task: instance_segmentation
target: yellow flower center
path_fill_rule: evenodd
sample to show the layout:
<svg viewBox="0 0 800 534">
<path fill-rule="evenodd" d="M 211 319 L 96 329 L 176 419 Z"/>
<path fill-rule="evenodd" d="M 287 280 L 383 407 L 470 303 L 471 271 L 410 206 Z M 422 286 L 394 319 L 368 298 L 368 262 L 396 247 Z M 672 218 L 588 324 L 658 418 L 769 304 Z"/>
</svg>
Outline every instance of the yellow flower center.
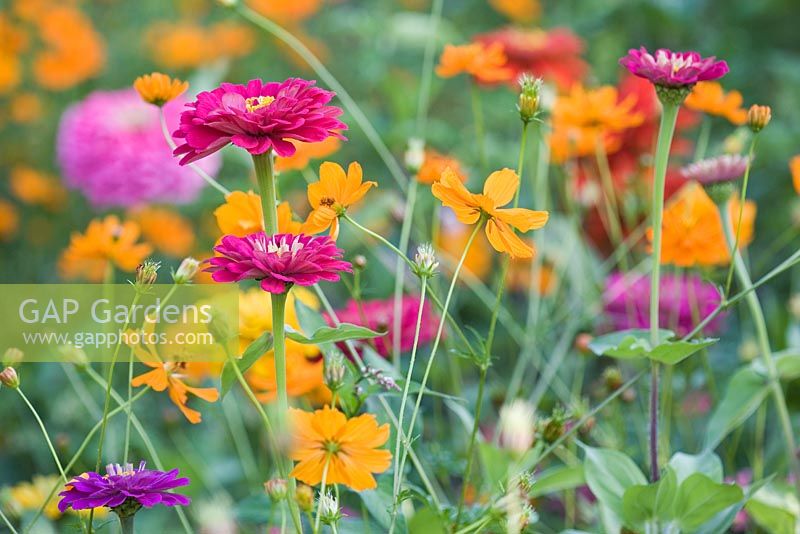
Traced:
<svg viewBox="0 0 800 534">
<path fill-rule="evenodd" d="M 339 452 L 341 448 L 339 444 L 340 443 L 338 443 L 334 441 L 325 441 L 323 445 L 324 450 L 330 454 L 335 454 Z"/>
<path fill-rule="evenodd" d="M 250 97 L 245 100 L 246 110 L 251 113 L 268 106 L 276 99 L 271 96 L 259 96 L 257 97 Z"/>
</svg>

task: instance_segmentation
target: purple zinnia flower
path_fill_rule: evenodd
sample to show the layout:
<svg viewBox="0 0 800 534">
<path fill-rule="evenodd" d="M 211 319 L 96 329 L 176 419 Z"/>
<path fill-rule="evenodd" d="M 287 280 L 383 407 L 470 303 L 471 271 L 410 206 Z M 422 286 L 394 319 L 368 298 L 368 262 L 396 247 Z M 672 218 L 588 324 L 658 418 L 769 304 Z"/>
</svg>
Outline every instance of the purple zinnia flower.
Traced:
<svg viewBox="0 0 800 534">
<path fill-rule="evenodd" d="M 666 49 L 658 49 L 652 56 L 644 46 L 638 50 L 634 49 L 629 50 L 628 55 L 620 59 L 620 64 L 636 76 L 648 79 L 652 84 L 669 87 L 680 87 L 693 85 L 700 81 L 707 81 L 719 79 L 729 71 L 729 67 L 725 61 L 717 61 L 715 57 L 703 58 L 696 52 L 676 52 Z"/>
<path fill-rule="evenodd" d="M 141 507 L 150 508 L 158 504 L 168 506 L 187 505 L 191 502 L 188 497 L 167 491 L 190 483 L 189 478 L 178 478 L 178 468 L 167 472 L 146 469 L 143 460 L 136 470 L 132 464 L 111 464 L 107 466 L 107 474 L 103 476 L 92 471 L 73 478 L 59 495 L 62 499 L 58 503 L 59 511 L 63 513 L 69 508 L 80 510 L 101 507 L 109 507 L 122 518 L 132 515 Z"/>
<path fill-rule="evenodd" d="M 395 322 L 394 299 L 369 300 L 358 302 L 351 300 L 344 309 L 336 310 L 336 315 L 339 321 L 364 326 L 377 331 L 389 331 L 386 336 L 374 338 L 375 347 L 378 353 L 385 357 L 389 357 L 393 347 L 395 334 L 393 330 Z M 406 352 L 412 349 L 416 328 L 416 324 L 420 301 L 419 297 L 404 296 L 401 302 L 400 315 L 400 346 L 401 352 Z M 438 320 L 427 301 L 423 308 L 419 339 L 420 346 L 426 344 L 434 338 Z M 325 314 L 326 320 L 332 327 L 334 323 L 331 317 Z"/>
<path fill-rule="evenodd" d="M 291 77 L 283 82 L 263 82 L 259 79 L 251 80 L 246 85 L 226 83 L 211 91 L 198 93 L 196 101 L 187 105 L 190 109 L 183 112 L 179 128 L 173 136 L 184 139 L 184 143 L 175 149 L 174 155 L 182 155 L 181 165 L 201 159 L 221 149 L 230 143 L 245 149 L 252 155 L 261 154 L 273 149 L 278 156 L 285 157 L 293 155 L 296 149 L 289 139 L 305 142 L 320 142 L 331 136 L 343 138 L 337 131 L 348 129 L 346 125 L 338 119 L 342 112 L 341 108 L 326 105 L 336 94 L 314 86 L 316 82 Z"/>
<path fill-rule="evenodd" d="M 67 185 L 81 191 L 95 208 L 126 207 L 148 202 L 189 203 L 196 199 L 205 182 L 190 169 L 176 165 L 161 128 L 158 108 L 143 102 L 134 89 L 92 92 L 87 98 L 69 108 L 62 116 L 57 137 L 57 158 Z M 162 107 L 168 125 L 177 125 L 181 105 L 185 100 L 177 99 Z M 219 168 L 220 160 L 216 157 L 200 164 L 201 168 L 213 176 Z"/>
<path fill-rule="evenodd" d="M 721 301 L 721 296 L 715 286 L 694 275 L 678 276 L 666 274 L 660 279 L 659 324 L 673 331 L 680 337 L 692 331 L 695 326 L 714 311 Z M 606 287 L 603 294 L 603 302 L 605 312 L 615 330 L 638 328 L 644 329 L 649 327 L 650 276 L 624 275 L 620 273 L 612 273 L 606 280 Z M 709 322 L 704 331 L 707 334 L 715 334 L 721 330 L 721 314 Z"/>
<path fill-rule="evenodd" d="M 693 163 L 683 168 L 681 172 L 684 177 L 690 180 L 694 180 L 705 185 L 736 180 L 742 176 L 745 172 L 749 161 L 747 157 L 737 154 L 727 154 L 718 157 L 707 159 Z"/>
<path fill-rule="evenodd" d="M 338 282 L 340 271 L 352 272 L 352 264 L 340 260 L 343 253 L 329 236 L 314 236 L 286 234 L 277 234 L 268 237 L 263 231 L 243 237 L 225 235 L 215 250 L 219 255 L 207 260 L 211 267 L 206 269 L 216 282 L 236 282 L 246 279 L 258 280 L 262 289 L 271 293 L 284 293 L 294 284 L 305 286 L 311 286 L 322 280 Z"/>
</svg>

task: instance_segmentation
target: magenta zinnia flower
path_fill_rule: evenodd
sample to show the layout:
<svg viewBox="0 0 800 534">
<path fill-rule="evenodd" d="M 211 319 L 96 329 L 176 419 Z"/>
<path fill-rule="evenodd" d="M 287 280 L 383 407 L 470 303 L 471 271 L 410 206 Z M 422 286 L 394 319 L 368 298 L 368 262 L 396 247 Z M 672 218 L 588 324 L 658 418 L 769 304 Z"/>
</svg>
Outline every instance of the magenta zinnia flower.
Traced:
<svg viewBox="0 0 800 534">
<path fill-rule="evenodd" d="M 694 275 L 678 276 L 666 274 L 661 277 L 661 287 L 659 303 L 659 324 L 681 336 L 688 334 L 701 321 L 713 312 L 721 301 L 720 294 L 715 286 Z M 624 275 L 620 273 L 612 273 L 606 280 L 606 285 L 603 295 L 604 310 L 614 330 L 622 330 L 634 328 L 649 328 L 650 277 L 646 276 Z M 722 326 L 720 314 L 708 323 L 703 333 L 712 335 L 719 332 Z"/>
<path fill-rule="evenodd" d="M 268 237 L 263 231 L 243 237 L 225 235 L 215 250 L 219 255 L 207 260 L 211 267 L 206 269 L 216 282 L 236 282 L 247 279 L 259 280 L 262 289 L 271 293 L 284 293 L 294 284 L 305 286 L 313 285 L 322 280 L 337 282 L 340 278 L 339 271 L 352 272 L 352 264 L 340 260 L 343 253 L 329 236 L 314 236 L 286 234 L 277 234 Z"/>
<path fill-rule="evenodd" d="M 132 464 L 111 464 L 107 466 L 107 474 L 103 476 L 92 471 L 73 478 L 59 495 L 62 498 L 58 504 L 59 511 L 63 513 L 69 508 L 80 510 L 101 507 L 108 507 L 122 517 L 133 515 L 140 507 L 150 508 L 158 504 L 168 506 L 187 505 L 191 502 L 188 497 L 167 491 L 175 488 L 188 485 L 191 481 L 187 478 L 178 478 L 178 468 L 167 472 L 145 469 L 145 464 L 143 460 L 136 470 Z"/>
<path fill-rule="evenodd" d="M 342 111 L 339 107 L 325 105 L 334 97 L 335 93 L 315 87 L 315 82 L 291 77 L 283 82 L 264 83 L 259 79 L 251 80 L 246 85 L 225 83 L 210 92 L 201 92 L 195 101 L 187 105 L 190 109 L 183 112 L 179 129 L 173 134 L 177 138 L 184 139 L 184 143 L 175 149 L 174 155 L 182 155 L 181 166 L 200 159 L 221 149 L 230 143 L 245 149 L 252 154 L 262 154 L 273 149 L 278 156 L 285 157 L 293 155 L 296 149 L 289 139 L 305 142 L 320 142 L 331 136 L 343 138 L 337 131 L 348 129 L 338 118 Z"/>
<path fill-rule="evenodd" d="M 725 61 L 717 61 L 715 57 L 703 58 L 696 52 L 676 52 L 666 49 L 658 49 L 652 56 L 644 46 L 637 50 L 633 49 L 629 50 L 628 55 L 620 59 L 620 64 L 635 75 L 647 79 L 653 84 L 668 87 L 674 87 L 691 86 L 700 81 L 707 81 L 719 79 L 729 71 L 729 67 Z"/>
<path fill-rule="evenodd" d="M 80 102 L 70 107 L 62 116 L 57 135 L 57 159 L 67 185 L 81 191 L 95 208 L 128 207 L 143 203 L 162 202 L 170 204 L 193 202 L 206 183 L 190 169 L 177 166 L 161 130 L 158 108 L 144 103 L 134 89 L 112 91 L 96 91 Z M 163 109 L 167 123 L 170 127 L 178 124 L 181 105 L 186 102 L 180 98 L 165 105 Z M 219 168 L 221 162 L 217 156 L 199 164 L 201 168 L 213 176 Z"/>
<path fill-rule="evenodd" d="M 367 300 L 359 303 L 351 300 L 344 309 L 336 310 L 336 315 L 339 321 L 364 326 L 377 331 L 389 331 L 386 336 L 374 338 L 375 347 L 378 353 L 387 358 L 391 353 L 395 337 L 394 326 L 395 322 L 394 299 Z M 412 349 L 416 327 L 417 316 L 419 311 L 420 300 L 418 297 L 404 296 L 401 302 L 400 330 L 398 334 L 400 338 L 400 348 L 403 353 Z M 426 302 L 423 308 L 419 340 L 420 345 L 426 344 L 434 338 L 438 319 L 431 310 L 430 305 Z M 326 320 L 332 327 L 334 323 L 331 317 L 325 314 Z"/>
<path fill-rule="evenodd" d="M 737 154 L 728 154 L 708 159 L 693 163 L 685 167 L 681 170 L 681 174 L 686 178 L 690 180 L 694 180 L 704 185 L 732 181 L 742 177 L 746 170 L 749 159 L 745 156 Z"/>
</svg>

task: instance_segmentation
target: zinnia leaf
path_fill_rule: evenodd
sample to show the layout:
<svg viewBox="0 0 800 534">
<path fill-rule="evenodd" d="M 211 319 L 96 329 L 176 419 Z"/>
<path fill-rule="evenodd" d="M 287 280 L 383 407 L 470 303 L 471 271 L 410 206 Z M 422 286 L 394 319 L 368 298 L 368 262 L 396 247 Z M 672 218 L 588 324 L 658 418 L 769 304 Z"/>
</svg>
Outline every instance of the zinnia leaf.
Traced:
<svg viewBox="0 0 800 534">
<path fill-rule="evenodd" d="M 245 373 L 263 354 L 272 349 L 273 345 L 273 337 L 271 332 L 266 332 L 249 344 L 236 364 L 241 373 Z M 231 366 L 231 362 L 226 362 L 222 369 L 221 378 L 220 398 L 224 398 L 227 393 L 236 379 L 236 374 L 234 370 Z"/>
<path fill-rule="evenodd" d="M 326 326 L 318 328 L 309 338 L 289 326 L 286 327 L 286 336 L 293 341 L 303 344 L 310 344 L 314 345 L 324 343 L 338 342 L 350 340 L 368 339 L 383 336 L 387 332 L 377 332 L 365 327 L 356 325 L 349 323 L 342 323 L 336 327 L 330 327 Z"/>
</svg>

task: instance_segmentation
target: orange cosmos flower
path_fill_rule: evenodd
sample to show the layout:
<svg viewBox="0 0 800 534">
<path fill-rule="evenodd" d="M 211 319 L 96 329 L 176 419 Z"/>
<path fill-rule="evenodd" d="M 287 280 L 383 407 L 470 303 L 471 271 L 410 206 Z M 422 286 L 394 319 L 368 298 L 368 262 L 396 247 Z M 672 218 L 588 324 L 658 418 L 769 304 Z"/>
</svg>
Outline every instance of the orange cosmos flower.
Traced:
<svg viewBox="0 0 800 534">
<path fill-rule="evenodd" d="M 63 207 L 67 195 L 66 191 L 56 178 L 26 166 L 19 165 L 12 168 L 10 175 L 10 188 L 15 197 L 25 204 L 43 206 L 53 212 Z"/>
<path fill-rule="evenodd" d="M 176 258 L 182 258 L 191 253 L 195 243 L 195 235 L 190 221 L 175 211 L 161 207 L 148 207 L 131 213 L 131 218 L 139 224 L 144 238 L 163 254 Z"/>
<path fill-rule="evenodd" d="M 280 173 L 290 170 L 302 170 L 308 167 L 312 159 L 321 159 L 330 156 L 339 150 L 342 141 L 335 137 L 328 137 L 324 140 L 316 143 L 311 143 L 289 140 L 296 148 L 295 154 L 289 157 L 275 157 L 275 170 Z"/>
<path fill-rule="evenodd" d="M 137 243 L 140 233 L 140 226 L 132 221 L 121 222 L 117 216 L 110 215 L 102 219 L 95 219 L 90 222 L 84 234 L 73 232 L 69 247 L 63 252 L 59 262 L 59 269 L 62 276 L 69 279 L 84 278 L 93 282 L 101 282 L 110 263 L 119 269 L 130 273 L 153 251 L 149 244 Z"/>
<path fill-rule="evenodd" d="M 794 188 L 797 194 L 800 195 L 800 155 L 796 155 L 791 159 L 789 164 L 792 177 L 793 183 Z"/>
<path fill-rule="evenodd" d="M 335 240 L 339 232 L 338 219 L 349 207 L 362 199 L 369 189 L 378 185 L 373 181 L 362 182 L 362 167 L 356 162 L 351 163 L 348 168 L 347 175 L 341 166 L 332 162 L 325 162 L 320 166 L 319 181 L 308 185 L 307 192 L 308 200 L 312 210 L 304 224 L 304 232 L 312 234 L 320 233 L 330 227 L 330 234 Z"/>
<path fill-rule="evenodd" d="M 138 92 L 141 98 L 146 102 L 160 107 L 180 95 L 188 89 L 188 82 L 171 78 L 163 73 L 153 72 L 153 73 L 141 76 L 136 79 L 133 84 L 134 89 Z"/>
<path fill-rule="evenodd" d="M 489 83 L 503 82 L 511 79 L 512 71 L 506 67 L 507 59 L 501 43 L 493 43 L 486 45 L 482 43 L 476 42 L 459 46 L 451 45 L 446 45 L 435 70 L 437 75 L 444 78 L 449 78 L 464 73 L 469 74 L 480 82 Z"/>
<path fill-rule="evenodd" d="M 214 212 L 218 227 L 223 234 L 243 237 L 263 230 L 263 220 L 260 196 L 251 191 L 246 192 L 234 191 L 226 196 L 226 202 L 217 208 Z M 278 229 L 280 233 L 290 233 L 297 234 L 301 232 L 301 223 L 293 220 L 293 215 L 290 204 L 284 201 L 279 204 L 277 209 L 278 221 Z"/>
<path fill-rule="evenodd" d="M 473 194 L 467 190 L 452 170 L 446 169 L 438 183 L 434 183 L 432 187 L 433 195 L 442 201 L 443 205 L 452 209 L 459 221 L 465 224 L 474 224 L 484 216 L 487 220 L 485 230 L 486 236 L 496 251 L 508 253 L 513 258 L 531 258 L 534 253 L 534 248 L 518 237 L 512 228 L 516 228 L 523 232 L 544 227 L 550 215 L 545 211 L 537 211 L 521 208 L 500 208 L 512 200 L 519 186 L 519 178 L 515 172 L 509 169 L 505 169 L 492 173 L 485 182 L 482 194 Z"/>
<path fill-rule="evenodd" d="M 43 113 L 43 106 L 40 98 L 33 93 L 25 92 L 13 96 L 9 105 L 9 113 L 11 120 L 17 123 L 24 124 L 35 122 L 41 118 Z"/>
<path fill-rule="evenodd" d="M 17 233 L 19 226 L 19 216 L 16 207 L 11 203 L 1 198 L 0 199 L 0 241 L 7 241 L 12 239 Z"/>
<path fill-rule="evenodd" d="M 512 291 L 521 292 L 527 292 L 535 279 L 534 289 L 540 295 L 550 295 L 555 288 L 558 278 L 552 266 L 546 262 L 542 263 L 535 272 L 532 272 L 531 259 L 525 259 L 511 262 L 507 273 L 506 280 L 507 287 Z"/>
<path fill-rule="evenodd" d="M 436 240 L 437 250 L 444 254 L 449 261 L 442 268 L 453 272 L 447 267 L 455 267 L 468 242 L 471 233 L 471 229 L 457 220 L 452 212 L 447 211 L 441 213 L 441 227 Z M 491 270 L 493 257 L 491 253 L 492 248 L 484 235 L 477 235 L 466 255 L 462 270 L 470 273 L 480 279 L 485 279 Z"/>
<path fill-rule="evenodd" d="M 190 423 L 195 424 L 200 423 L 202 419 L 200 412 L 187 406 L 189 393 L 208 402 L 216 402 L 220 396 L 216 388 L 203 388 L 191 387 L 184 383 L 186 376 L 195 373 L 189 369 L 195 364 L 187 362 L 163 361 L 153 345 L 129 344 L 129 345 L 141 362 L 152 370 L 134 378 L 130 383 L 134 387 L 148 385 L 155 391 L 161 392 L 167 390 L 170 399 L 184 415 Z M 145 330 L 151 333 L 154 327 L 152 323 L 146 323 Z"/>
<path fill-rule="evenodd" d="M 251 8 L 266 17 L 280 24 L 284 24 L 293 25 L 303 21 L 317 13 L 322 6 L 323 0 L 293 0 L 289 2 L 277 2 L 273 0 L 248 0 L 247 3 Z"/>
<path fill-rule="evenodd" d="M 613 153 L 619 150 L 621 143 L 620 133 L 628 129 L 641 125 L 644 119 L 643 114 L 634 111 L 637 101 L 635 95 L 631 94 L 620 101 L 617 89 L 611 86 L 604 86 L 594 89 L 588 89 L 579 84 L 574 84 L 569 93 L 558 97 L 552 113 L 553 131 L 550 137 L 553 160 L 562 164 L 567 158 L 594 155 L 600 141 L 608 154 Z"/>
<path fill-rule="evenodd" d="M 439 153 L 434 150 L 430 149 L 425 151 L 425 157 L 422 165 L 417 174 L 417 180 L 421 183 L 428 184 L 432 184 L 440 179 L 440 177 L 446 168 L 450 168 L 462 182 L 466 182 L 467 178 L 466 174 L 462 171 L 460 162 L 456 159 Z"/>
<path fill-rule="evenodd" d="M 692 110 L 725 118 L 733 124 L 738 125 L 744 124 L 747 118 L 747 110 L 742 108 L 743 100 L 741 93 L 735 90 L 725 93 L 720 83 L 712 81 L 698 82 L 685 101 L 686 107 Z"/>
<path fill-rule="evenodd" d="M 665 207 L 663 220 L 662 249 L 661 264 L 671 263 L 681 267 L 725 265 L 731 260 L 719 211 L 716 205 L 698 182 L 688 182 L 676 193 Z M 739 248 L 747 246 L 753 240 L 753 227 L 757 206 L 751 201 L 746 201 L 742 217 L 742 225 L 739 234 Z M 738 221 L 740 204 L 734 195 L 728 204 L 728 215 L 734 229 Z M 652 229 L 648 229 L 648 239 L 652 241 L 653 234 Z"/>
<path fill-rule="evenodd" d="M 501 14 L 516 22 L 525 24 L 530 23 L 537 19 L 541 13 L 541 6 L 538 0 L 489 0 L 490 6 Z"/>
<path fill-rule="evenodd" d="M 372 474 L 384 472 L 390 465 L 392 456 L 390 451 L 379 449 L 388 440 L 390 432 L 389 424 L 379 426 L 374 415 L 365 414 L 349 419 L 337 409 L 327 406 L 312 413 L 290 407 L 293 425 L 292 432 L 293 440 L 291 458 L 299 462 L 289 475 L 309 485 L 316 485 L 322 481 L 323 473 L 327 465 L 326 484 L 343 484 L 356 491 L 361 491 L 376 488 L 377 484 Z"/>
</svg>

